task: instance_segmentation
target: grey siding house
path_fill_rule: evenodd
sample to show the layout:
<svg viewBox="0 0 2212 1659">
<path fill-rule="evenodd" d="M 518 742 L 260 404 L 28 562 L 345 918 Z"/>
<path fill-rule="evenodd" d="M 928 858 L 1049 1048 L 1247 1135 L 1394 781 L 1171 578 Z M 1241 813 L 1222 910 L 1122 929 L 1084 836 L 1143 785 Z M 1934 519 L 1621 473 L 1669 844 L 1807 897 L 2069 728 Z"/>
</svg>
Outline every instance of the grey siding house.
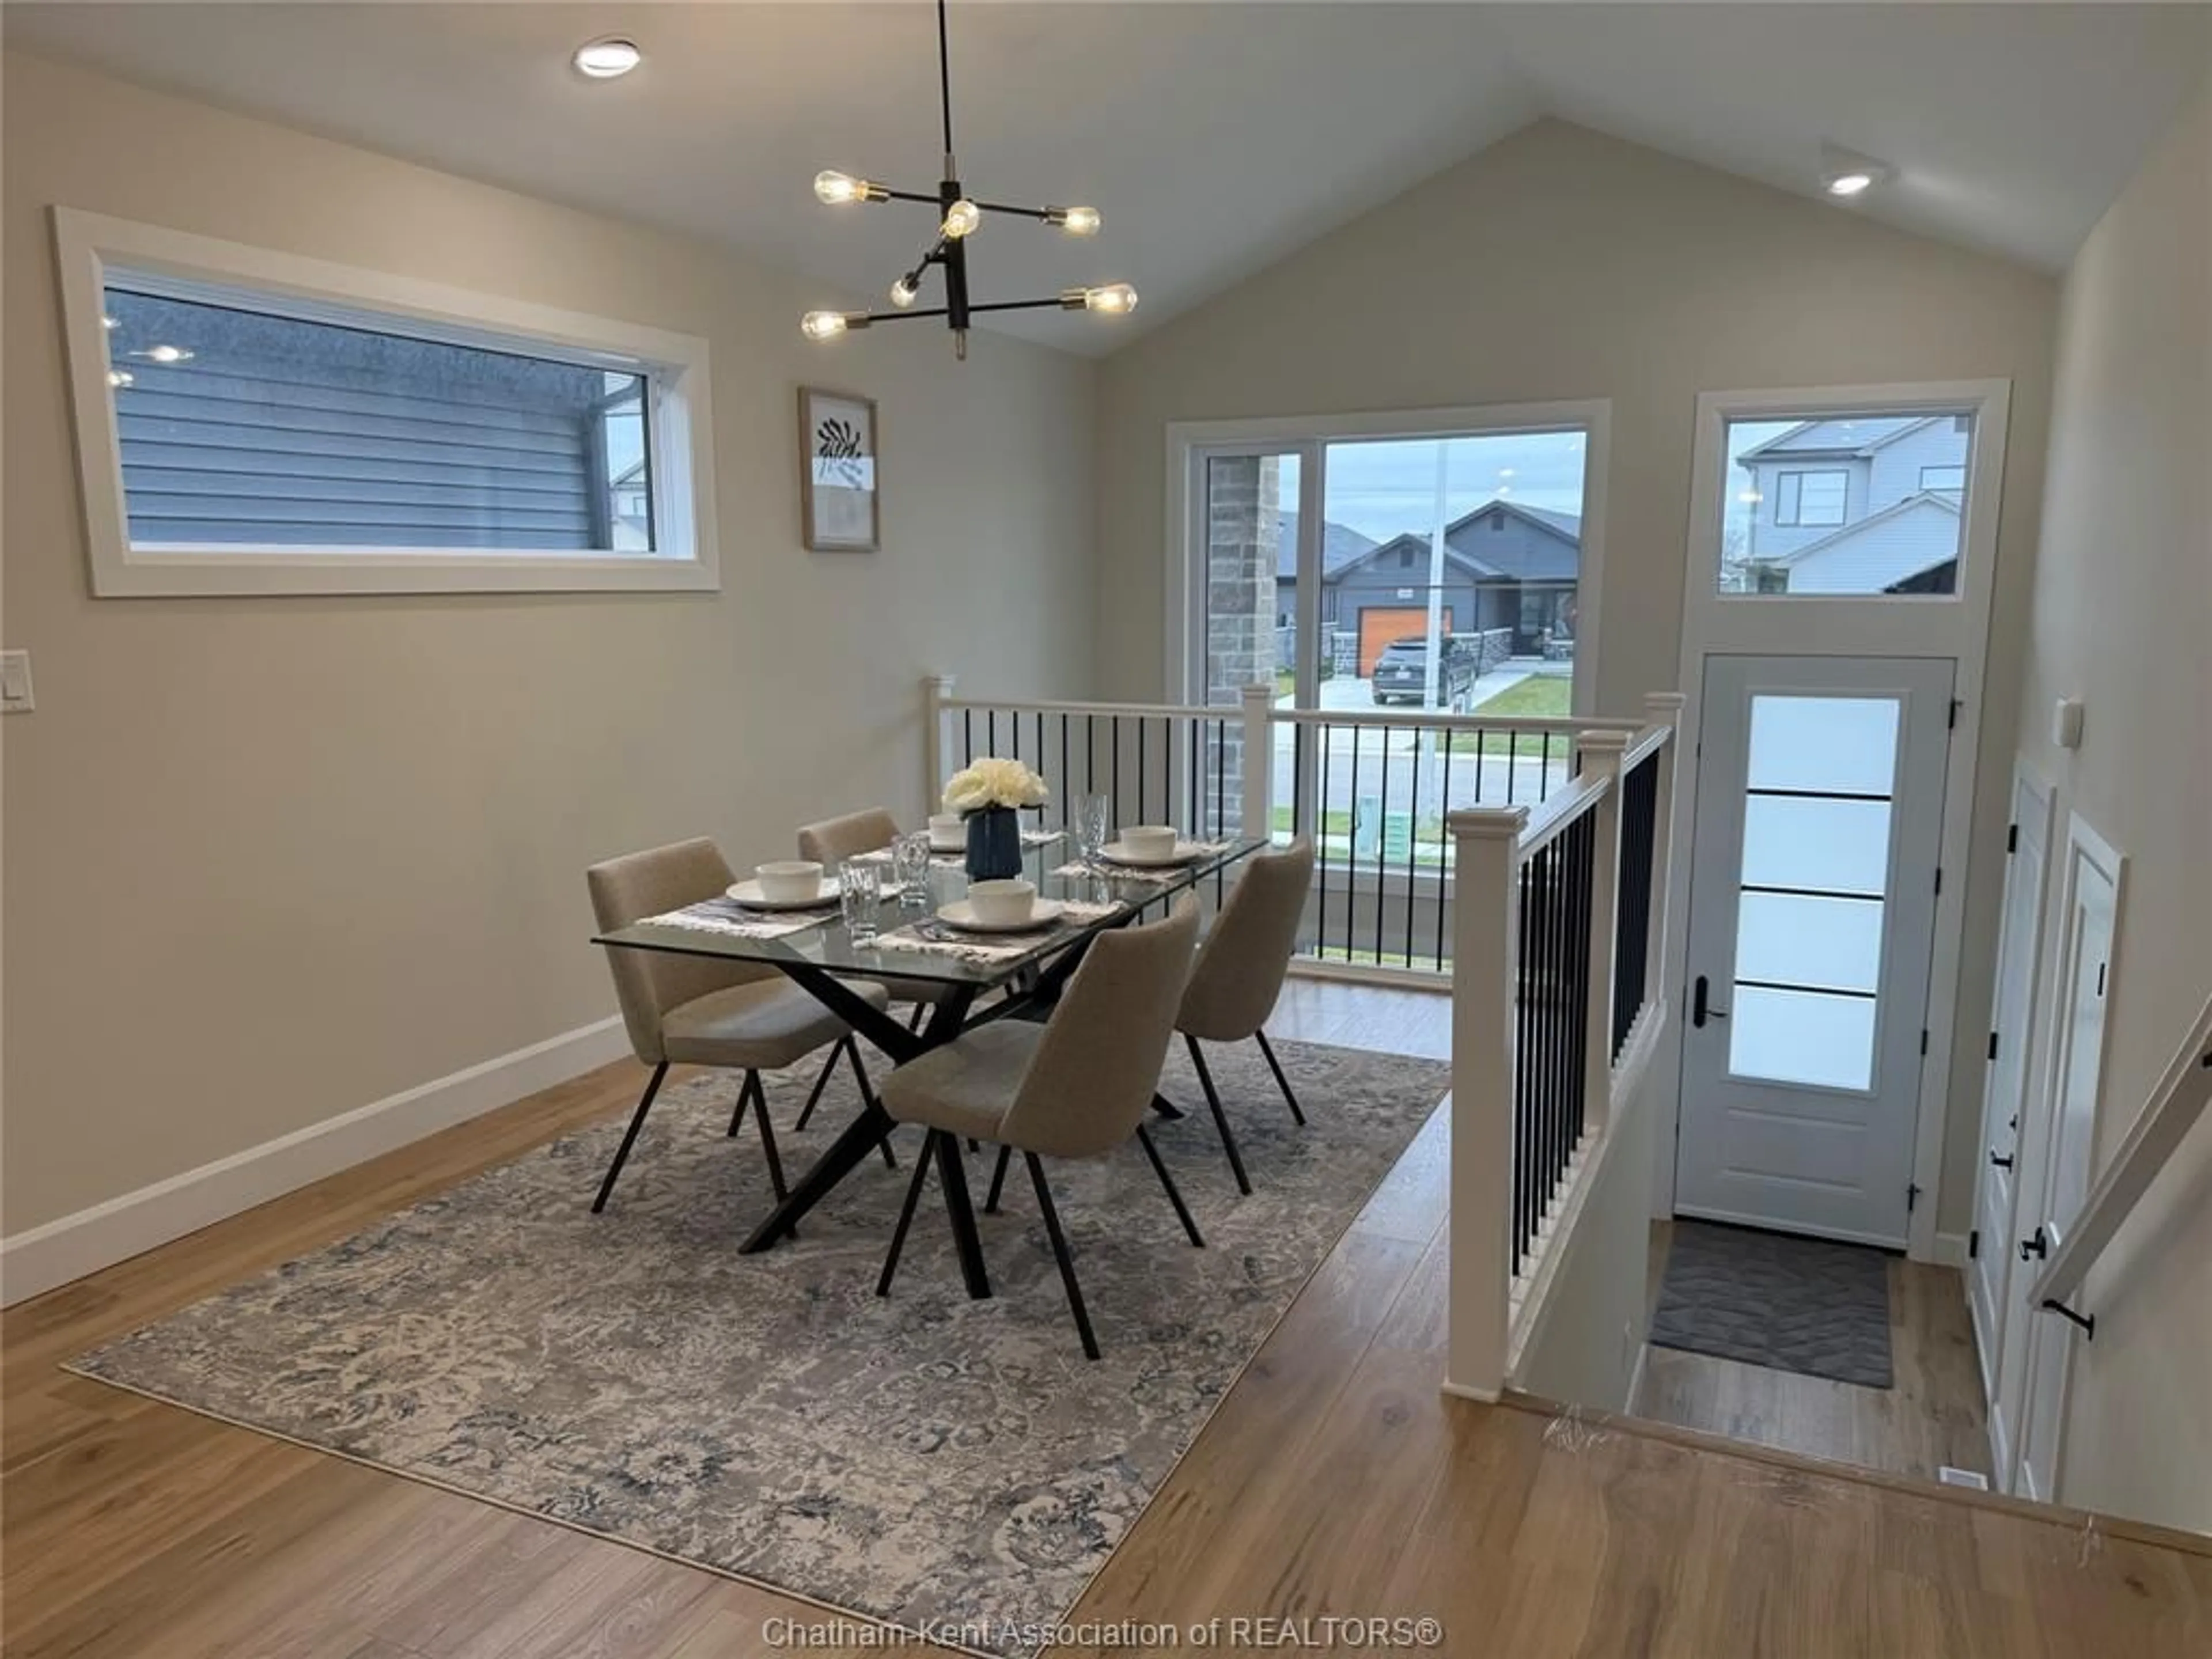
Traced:
<svg viewBox="0 0 2212 1659">
<path fill-rule="evenodd" d="M 1492 499 L 1447 526 L 1443 607 L 1447 630 L 1459 635 L 1510 629 L 1513 655 L 1539 655 L 1572 648 L 1580 544 L 1579 516 Z M 1427 537 L 1406 533 L 1380 544 L 1347 526 L 1328 522 L 1323 534 L 1322 613 L 1325 633 L 1348 644 L 1335 658 L 1364 678 L 1376 655 L 1395 640 L 1423 633 L 1426 619 L 1430 553 Z M 1279 544 L 1278 628 L 1291 626 L 1295 610 L 1297 514 L 1284 514 Z"/>
</svg>

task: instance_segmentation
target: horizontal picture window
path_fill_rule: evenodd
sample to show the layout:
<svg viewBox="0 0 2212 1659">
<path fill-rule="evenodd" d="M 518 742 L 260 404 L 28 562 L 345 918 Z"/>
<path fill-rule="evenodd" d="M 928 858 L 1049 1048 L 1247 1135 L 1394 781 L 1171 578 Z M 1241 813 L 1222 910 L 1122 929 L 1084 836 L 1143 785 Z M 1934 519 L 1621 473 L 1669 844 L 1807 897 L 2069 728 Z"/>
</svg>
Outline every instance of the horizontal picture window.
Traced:
<svg viewBox="0 0 2212 1659">
<path fill-rule="evenodd" d="M 319 592 L 714 586 L 703 343 L 106 221 L 59 215 L 79 415 L 96 592 Z"/>
</svg>

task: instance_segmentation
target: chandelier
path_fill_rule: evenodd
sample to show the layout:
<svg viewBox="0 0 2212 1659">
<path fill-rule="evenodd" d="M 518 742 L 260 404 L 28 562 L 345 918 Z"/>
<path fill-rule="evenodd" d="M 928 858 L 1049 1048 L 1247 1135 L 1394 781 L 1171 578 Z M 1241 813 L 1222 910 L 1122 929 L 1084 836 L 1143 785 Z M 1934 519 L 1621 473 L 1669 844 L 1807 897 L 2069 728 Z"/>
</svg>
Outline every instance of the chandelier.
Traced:
<svg viewBox="0 0 2212 1659">
<path fill-rule="evenodd" d="M 898 190 L 840 172 L 824 170 L 814 180 L 815 194 L 823 204 L 836 206 L 894 201 L 927 204 L 939 217 L 935 239 L 914 267 L 897 278 L 889 291 L 892 311 L 811 310 L 802 319 L 802 331 L 811 339 L 825 340 L 881 322 L 942 316 L 953 333 L 956 356 L 964 360 L 971 318 L 979 313 L 1048 308 L 1093 312 L 1107 316 L 1126 315 L 1135 308 L 1139 295 L 1127 283 L 1066 289 L 1051 298 L 979 303 L 969 299 L 966 244 L 988 214 L 1035 220 L 1074 237 L 1095 235 L 1102 222 L 1097 210 L 1087 207 L 1021 207 L 972 199 L 963 191 L 953 151 L 945 0 L 937 0 L 944 158 L 942 179 L 934 194 Z M 933 266 L 943 273 L 944 305 L 916 308 L 924 281 Z"/>
</svg>

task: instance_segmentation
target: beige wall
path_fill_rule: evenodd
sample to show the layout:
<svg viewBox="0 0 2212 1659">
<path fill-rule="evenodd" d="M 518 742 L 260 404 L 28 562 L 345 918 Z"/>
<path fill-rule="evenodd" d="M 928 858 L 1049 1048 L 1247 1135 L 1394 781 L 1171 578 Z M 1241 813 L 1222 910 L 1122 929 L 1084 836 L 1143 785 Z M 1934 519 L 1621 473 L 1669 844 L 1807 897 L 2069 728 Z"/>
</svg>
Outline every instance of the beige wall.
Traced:
<svg viewBox="0 0 2212 1659">
<path fill-rule="evenodd" d="M 1607 1128 L 1609 1144 L 1571 1231 L 1536 1326 L 1512 1377 L 1516 1389 L 1566 1405 L 1611 1412 L 1626 1412 L 1650 1317 L 1649 1274 L 1651 1224 L 1648 1212 L 1648 1178 L 1658 1115 L 1652 1073 L 1646 1072 L 1622 1103 L 1618 1119 Z"/>
<path fill-rule="evenodd" d="M 2100 1161 L 2117 1148 L 2212 987 L 2212 86 L 2089 238 L 2069 273 L 2063 293 L 2044 535 L 2023 686 L 2022 757 L 2056 787 L 2062 836 L 2067 811 L 2078 812 L 2129 860 L 2110 1003 L 2098 1137 Z M 2098 1318 L 2095 1340 L 2077 1346 L 2059 1492 L 2066 1502 L 2212 1533 L 2212 1119 L 2187 1139 L 2086 1287 L 2082 1300 Z M 2085 700 L 2084 742 L 2069 754 L 2048 741 L 2049 708 L 2062 695 Z"/>
<path fill-rule="evenodd" d="M 589 928 L 581 869 L 604 854 L 703 830 L 741 865 L 789 851 L 792 826 L 811 816 L 880 799 L 911 816 L 921 804 L 918 678 L 948 669 L 982 692 L 1090 694 L 1091 366 L 1060 354 L 984 335 L 958 367 L 944 333 L 919 325 L 811 350 L 795 325 L 819 289 L 730 254 L 10 53 L 5 67 L 5 599 L 9 644 L 33 651 L 39 709 L 9 720 L 6 747 L 5 1231 L 21 1231 L 606 1016 L 614 1004 Z M 46 210 L 55 203 L 705 336 L 712 341 L 724 590 L 720 595 L 95 601 L 88 598 Z M 809 555 L 799 546 L 794 386 L 807 379 L 881 399 L 885 550 L 877 556 Z"/>
<path fill-rule="evenodd" d="M 2041 483 L 2055 285 L 2041 275 L 1881 227 L 1850 212 L 1751 184 L 1564 123 L 1545 120 L 1431 179 L 1114 355 L 1100 380 L 1100 672 L 1109 695 L 1150 697 L 1163 689 L 1164 428 L 1176 421 L 1601 398 L 1613 405 L 1598 696 L 1601 711 L 1636 711 L 1644 691 L 1676 686 L 1695 398 L 1703 391 L 2002 377 L 2014 388 L 1988 685 L 2016 684 Z M 1958 1030 L 1986 1029 L 2013 726 L 2009 695 L 1984 711 Z M 1958 1042 L 1939 1227 L 1962 1237 L 1968 1224 L 1983 1057 L 1975 1042 Z"/>
</svg>

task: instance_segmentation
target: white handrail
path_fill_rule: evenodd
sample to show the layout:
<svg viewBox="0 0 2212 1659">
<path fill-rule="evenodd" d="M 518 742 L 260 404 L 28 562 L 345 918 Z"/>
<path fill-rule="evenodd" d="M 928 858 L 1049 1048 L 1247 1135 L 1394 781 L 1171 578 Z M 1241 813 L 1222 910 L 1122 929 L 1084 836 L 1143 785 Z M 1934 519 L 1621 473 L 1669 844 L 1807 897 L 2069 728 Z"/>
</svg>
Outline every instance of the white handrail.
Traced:
<svg viewBox="0 0 2212 1659">
<path fill-rule="evenodd" d="M 2122 1146 L 2092 1188 L 2074 1227 L 2033 1284 L 2030 1306 L 2040 1309 L 2049 1303 L 2065 1304 L 2076 1293 L 2092 1267 L 2118 1231 L 2159 1173 L 2212 1101 L 2212 999 L 2209 999 L 2190 1035 L 2174 1055 Z"/>
<path fill-rule="evenodd" d="M 1270 715 L 1275 723 L 1293 726 L 1352 726 L 1475 732 L 1522 732 L 1570 736 L 1584 730 L 1638 731 L 1644 725 L 1640 720 L 1600 717 L 1495 716 L 1450 714 L 1439 712 L 1289 708 L 1276 708 Z"/>
<path fill-rule="evenodd" d="M 990 712 L 1014 715 L 1037 714 L 1153 719 L 1193 718 L 1234 720 L 1239 717 L 1240 704 L 1183 705 L 947 697 L 939 705 L 945 712 Z"/>
<path fill-rule="evenodd" d="M 1575 822 L 1596 808 L 1612 788 L 1613 779 L 1609 775 L 1577 775 L 1530 810 L 1527 823 L 1519 833 L 1518 849 L 1523 859 L 1542 849 Z"/>
</svg>

